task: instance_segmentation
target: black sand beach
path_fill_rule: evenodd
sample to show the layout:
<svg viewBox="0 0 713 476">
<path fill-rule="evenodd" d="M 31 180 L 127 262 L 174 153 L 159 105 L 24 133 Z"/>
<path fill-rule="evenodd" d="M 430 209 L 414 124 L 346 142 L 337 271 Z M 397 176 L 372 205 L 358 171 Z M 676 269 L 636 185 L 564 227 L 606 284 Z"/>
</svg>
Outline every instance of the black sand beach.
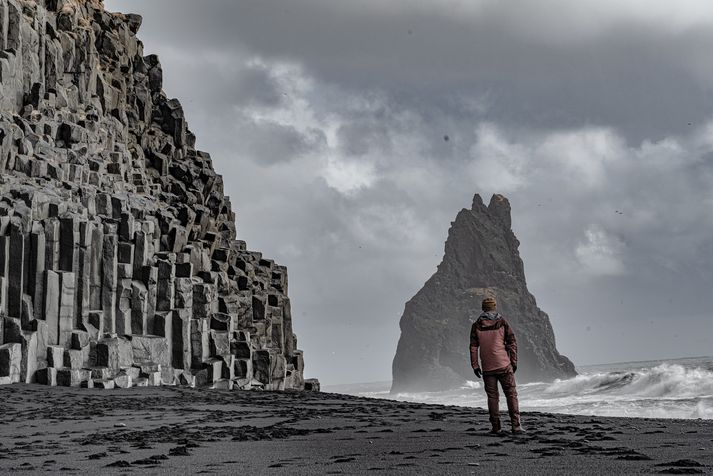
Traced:
<svg viewBox="0 0 713 476">
<path fill-rule="evenodd" d="M 486 435 L 489 427 L 485 410 L 360 398 L 338 394 L 210 391 L 179 388 L 147 388 L 109 391 L 24 385 L 0 387 L 1 415 L 6 424 L 0 428 L 0 472 L 30 474 L 48 473 L 157 474 L 361 474 L 366 472 L 412 474 L 713 474 L 713 422 L 705 420 L 665 420 L 589 417 L 525 412 L 522 419 L 529 431 L 527 435 L 495 437 Z"/>
</svg>

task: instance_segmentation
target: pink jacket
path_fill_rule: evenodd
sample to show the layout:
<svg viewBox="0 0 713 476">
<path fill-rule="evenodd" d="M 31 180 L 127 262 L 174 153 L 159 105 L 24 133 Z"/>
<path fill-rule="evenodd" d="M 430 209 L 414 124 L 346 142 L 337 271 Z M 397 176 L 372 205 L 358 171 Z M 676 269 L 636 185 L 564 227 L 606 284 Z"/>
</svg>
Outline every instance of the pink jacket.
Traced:
<svg viewBox="0 0 713 476">
<path fill-rule="evenodd" d="M 479 361 L 479 353 L 483 372 L 496 374 L 512 371 L 517 365 L 517 344 L 515 336 L 509 324 L 500 314 L 494 313 L 494 319 L 486 319 L 482 314 L 471 327 L 470 344 L 471 365 L 473 369 L 481 368 Z"/>
</svg>

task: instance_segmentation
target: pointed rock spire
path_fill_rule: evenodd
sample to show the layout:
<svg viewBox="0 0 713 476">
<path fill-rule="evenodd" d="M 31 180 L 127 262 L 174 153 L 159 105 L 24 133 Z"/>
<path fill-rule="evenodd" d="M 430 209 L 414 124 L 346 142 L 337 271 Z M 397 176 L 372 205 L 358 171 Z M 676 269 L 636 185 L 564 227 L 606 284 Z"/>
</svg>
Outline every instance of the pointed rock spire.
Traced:
<svg viewBox="0 0 713 476">
<path fill-rule="evenodd" d="M 511 230 L 511 209 L 509 201 L 503 195 L 493 195 L 487 208 L 476 193 L 471 209 L 461 210 L 450 228 L 443 259 L 436 272 L 407 304 L 400 322 L 401 334 L 393 364 L 393 392 L 441 389 L 456 387 L 473 378 L 468 354 L 470 325 L 479 314 L 482 298 L 493 295 L 498 301 L 498 310 L 507 317 L 517 335 L 520 352 L 518 378 L 525 381 L 553 379 L 577 375 L 573 364 L 556 350 L 554 333 L 548 317 L 537 305 L 534 297 L 527 289 L 523 264 L 518 251 L 519 242 Z"/>
</svg>

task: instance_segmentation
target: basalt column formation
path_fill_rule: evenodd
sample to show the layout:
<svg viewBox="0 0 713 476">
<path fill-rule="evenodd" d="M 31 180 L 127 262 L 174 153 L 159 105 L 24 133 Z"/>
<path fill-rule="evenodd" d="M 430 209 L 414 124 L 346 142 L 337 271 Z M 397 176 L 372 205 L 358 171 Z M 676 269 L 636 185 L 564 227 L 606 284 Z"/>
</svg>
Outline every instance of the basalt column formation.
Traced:
<svg viewBox="0 0 713 476">
<path fill-rule="evenodd" d="M 293 331 L 286 269 L 256 252 L 248 251 L 244 242 L 236 239 L 235 216 L 208 154 L 195 149 L 196 138 L 188 129 L 180 101 L 167 98 L 162 89 L 162 69 L 157 56 L 145 56 L 137 34 L 142 21 L 140 16 L 109 13 L 98 0 L 0 0 L 0 325 L 0 383 L 37 382 L 52 385 L 103 387 L 172 384 L 225 388 L 304 389 L 302 352 L 297 349 Z"/>
</svg>

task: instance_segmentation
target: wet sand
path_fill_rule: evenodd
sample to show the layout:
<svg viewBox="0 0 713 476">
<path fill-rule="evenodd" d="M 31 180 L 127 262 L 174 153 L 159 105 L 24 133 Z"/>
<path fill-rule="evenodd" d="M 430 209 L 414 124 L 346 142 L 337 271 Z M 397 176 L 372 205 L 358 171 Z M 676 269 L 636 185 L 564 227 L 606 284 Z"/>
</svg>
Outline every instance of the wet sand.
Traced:
<svg viewBox="0 0 713 476">
<path fill-rule="evenodd" d="M 214 391 L 179 388 L 140 388 L 121 390 L 74 389 L 29 385 L 0 386 L 0 413 L 5 424 L 0 426 L 0 473 L 122 474 L 131 473 L 160 474 L 530 474 L 713 474 L 713 420 L 667 420 L 587 417 L 538 413 L 523 413 L 523 423 L 528 435 L 487 436 L 489 426 L 485 410 L 361 398 L 336 394 Z"/>
</svg>

